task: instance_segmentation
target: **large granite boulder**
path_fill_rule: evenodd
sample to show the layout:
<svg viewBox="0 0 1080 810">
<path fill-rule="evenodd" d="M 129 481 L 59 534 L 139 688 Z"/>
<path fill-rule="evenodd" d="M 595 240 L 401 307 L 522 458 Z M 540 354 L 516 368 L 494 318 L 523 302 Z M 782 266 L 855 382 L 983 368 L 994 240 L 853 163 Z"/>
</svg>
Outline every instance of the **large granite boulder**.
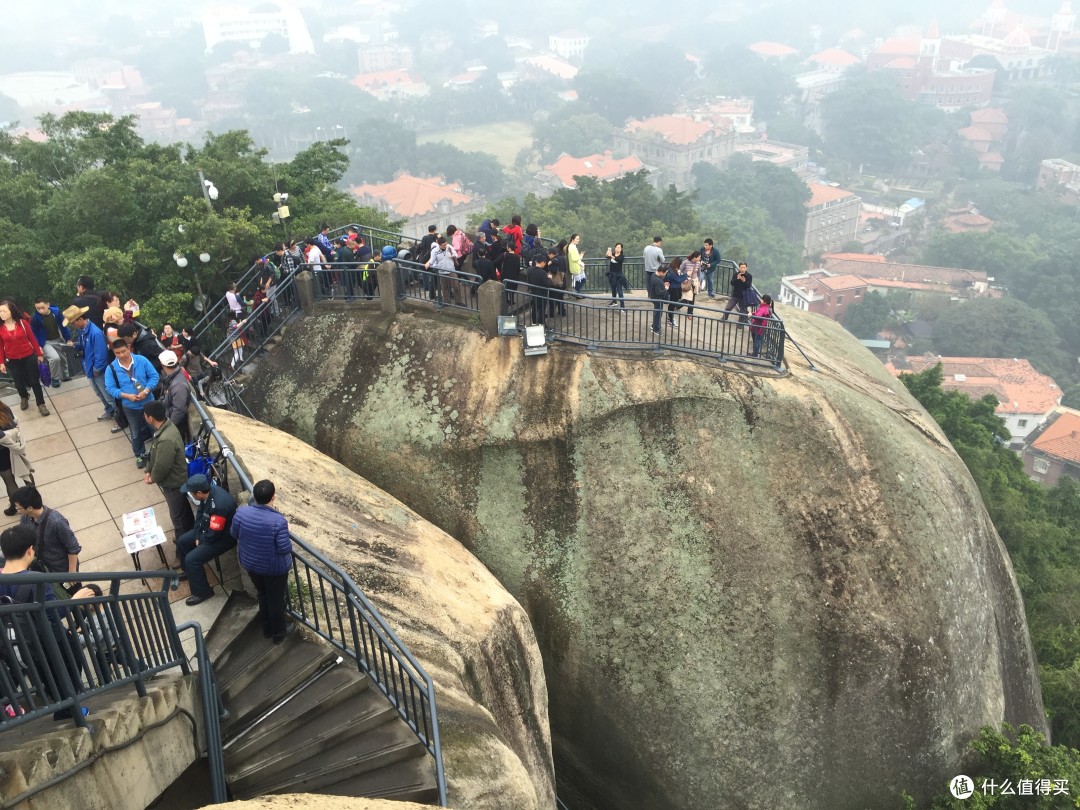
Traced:
<svg viewBox="0 0 1080 810">
<path fill-rule="evenodd" d="M 824 318 L 791 312 L 788 326 L 817 361 L 816 373 L 794 354 L 792 374 L 782 377 L 704 361 L 630 354 L 618 357 L 557 346 L 545 357 L 526 358 L 514 339 L 488 339 L 467 324 L 418 315 L 381 316 L 317 315 L 301 320 L 253 378 L 245 398 L 260 417 L 342 461 L 467 545 L 521 602 L 531 618 L 545 661 L 559 788 L 576 807 L 892 809 L 901 789 L 921 798 L 940 791 L 959 766 L 965 744 L 985 724 L 1020 721 L 1046 730 L 1033 654 L 1011 564 L 963 464 L 929 416 L 855 339 Z"/>
<path fill-rule="evenodd" d="M 354 473 L 290 435 L 229 412 L 213 411 L 214 419 L 253 479 L 270 478 L 277 488 L 276 507 L 289 519 L 291 530 L 347 571 L 358 583 L 395 632 L 434 679 L 450 806 L 482 810 L 549 810 L 555 802 L 547 697 L 542 661 L 529 620 L 519 604 L 477 560 L 454 539 Z"/>
</svg>

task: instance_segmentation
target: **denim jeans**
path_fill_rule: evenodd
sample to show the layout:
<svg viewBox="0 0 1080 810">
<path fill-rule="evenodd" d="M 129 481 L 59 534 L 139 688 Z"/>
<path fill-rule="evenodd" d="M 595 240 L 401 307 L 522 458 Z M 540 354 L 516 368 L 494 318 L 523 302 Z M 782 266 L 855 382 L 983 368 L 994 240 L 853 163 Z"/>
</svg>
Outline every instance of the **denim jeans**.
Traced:
<svg viewBox="0 0 1080 810">
<path fill-rule="evenodd" d="M 93 388 L 104 405 L 105 413 L 111 417 L 115 412 L 115 403 L 112 397 L 109 396 L 105 384 L 104 371 L 101 373 L 94 372 L 88 376 Z"/>
<path fill-rule="evenodd" d="M 652 325 L 652 330 L 657 333 L 660 329 L 661 315 L 665 303 L 665 299 L 653 299 L 653 308 L 654 306 Z"/>
<path fill-rule="evenodd" d="M 714 287 L 714 278 L 715 268 L 705 270 L 706 291 L 709 296 L 713 296 L 715 292 Z"/>
<path fill-rule="evenodd" d="M 178 561 L 187 575 L 192 596 L 211 596 L 213 592 L 208 580 L 205 569 L 206 564 L 235 547 L 237 542 L 230 537 L 211 543 L 202 542 L 196 546 L 196 530 L 192 530 L 177 537 L 175 542 Z"/>
<path fill-rule="evenodd" d="M 123 409 L 129 424 L 129 432 L 133 453 L 137 457 L 145 456 L 146 450 L 145 443 L 153 438 L 153 431 L 144 418 L 142 409 L 132 409 L 125 404 Z"/>
</svg>

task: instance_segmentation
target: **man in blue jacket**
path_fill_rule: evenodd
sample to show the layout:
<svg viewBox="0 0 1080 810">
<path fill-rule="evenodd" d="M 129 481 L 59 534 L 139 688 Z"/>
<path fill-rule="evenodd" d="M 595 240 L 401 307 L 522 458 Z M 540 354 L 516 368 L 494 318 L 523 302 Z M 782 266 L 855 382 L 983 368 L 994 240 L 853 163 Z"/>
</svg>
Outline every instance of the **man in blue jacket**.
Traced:
<svg viewBox="0 0 1080 810">
<path fill-rule="evenodd" d="M 77 337 L 68 341 L 68 346 L 75 346 L 82 354 L 82 367 L 85 375 L 104 405 L 105 409 L 104 413 L 98 417 L 98 421 L 113 420 L 115 413 L 114 399 L 109 396 L 105 383 L 104 376 L 108 361 L 108 352 L 104 332 L 87 317 L 90 308 L 71 305 L 64 310 L 62 325 L 74 331 Z"/>
<path fill-rule="evenodd" d="M 75 368 L 67 343 L 71 338 L 70 331 L 65 327 L 58 307 L 51 305 L 46 298 L 38 298 L 35 302 L 35 311 L 30 320 L 32 330 L 50 367 L 53 388 L 59 388 L 61 381 L 68 381 L 74 376 Z"/>
<path fill-rule="evenodd" d="M 105 374 L 105 382 L 107 393 L 115 399 L 120 399 L 129 424 L 129 433 L 137 467 L 141 469 L 145 467 L 146 442 L 153 438 L 153 430 L 143 417 L 143 408 L 146 403 L 154 400 L 153 390 L 159 380 L 159 374 L 150 362 L 143 356 L 133 354 L 125 338 L 118 338 L 111 343 L 115 360 L 108 365 Z"/>
<path fill-rule="evenodd" d="M 233 548 L 236 542 L 230 530 L 237 508 L 236 501 L 227 490 L 210 482 L 207 476 L 199 474 L 190 477 L 181 488 L 181 492 L 191 495 L 199 504 L 195 517 L 195 528 L 177 537 L 175 541 L 179 562 L 190 584 L 191 594 L 184 603 L 189 606 L 195 606 L 213 597 L 213 591 L 208 581 L 205 570 L 206 563 Z"/>
<path fill-rule="evenodd" d="M 287 520 L 272 505 L 276 497 L 275 485 L 270 480 L 261 480 L 253 486 L 254 504 L 238 509 L 233 519 L 231 533 L 237 539 L 240 565 L 249 573 L 258 593 L 259 614 L 264 636 L 272 639 L 274 644 L 280 644 L 296 627 L 286 623 L 287 582 L 292 563 L 291 542 Z"/>
<path fill-rule="evenodd" d="M 707 295 L 711 298 L 715 298 L 715 290 L 714 283 L 716 270 L 721 258 L 719 251 L 715 247 L 712 238 L 705 238 L 701 253 L 701 261 L 702 269 L 705 275 Z"/>
</svg>

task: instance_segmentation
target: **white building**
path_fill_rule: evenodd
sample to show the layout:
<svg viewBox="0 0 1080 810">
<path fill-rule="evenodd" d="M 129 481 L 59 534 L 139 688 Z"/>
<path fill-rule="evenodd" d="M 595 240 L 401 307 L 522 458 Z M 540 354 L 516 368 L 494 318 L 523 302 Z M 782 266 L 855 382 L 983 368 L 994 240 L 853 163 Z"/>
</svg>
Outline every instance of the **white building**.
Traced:
<svg viewBox="0 0 1080 810">
<path fill-rule="evenodd" d="M 570 60 L 581 60 L 590 40 L 588 36 L 578 31 L 570 30 L 549 36 L 548 50 L 563 59 Z"/>
<path fill-rule="evenodd" d="M 315 52 L 314 44 L 299 9 L 282 6 L 269 11 L 252 11 L 249 7 L 219 6 L 207 9 L 203 14 L 202 21 L 207 53 L 223 42 L 236 42 L 248 47 L 257 47 L 268 34 L 277 34 L 289 40 L 289 54 L 310 54 Z"/>
</svg>

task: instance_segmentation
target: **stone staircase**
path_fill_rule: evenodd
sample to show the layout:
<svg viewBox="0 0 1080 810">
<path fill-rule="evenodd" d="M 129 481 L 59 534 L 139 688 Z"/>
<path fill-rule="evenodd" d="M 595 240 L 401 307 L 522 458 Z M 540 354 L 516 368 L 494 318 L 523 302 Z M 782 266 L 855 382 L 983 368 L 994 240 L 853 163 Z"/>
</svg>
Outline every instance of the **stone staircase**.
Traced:
<svg viewBox="0 0 1080 810">
<path fill-rule="evenodd" d="M 257 610 L 251 598 L 235 592 L 206 640 L 228 716 L 222 727 L 228 783 L 233 799 L 246 799 L 270 793 L 312 793 L 439 803 L 432 758 L 382 694 L 348 657 L 340 662 L 337 652 L 319 640 L 306 639 L 304 631 L 295 632 L 278 646 L 265 639 L 255 619 Z M 254 723 L 271 709 L 273 713 Z"/>
<path fill-rule="evenodd" d="M 71 721 L 54 722 L 47 717 L 4 732 L 0 740 L 0 807 L 58 810 L 109 806 L 119 808 L 146 807 L 198 757 L 192 732 L 192 718 L 201 726 L 202 714 L 193 675 L 162 674 L 147 683 L 147 696 L 139 697 L 132 686 L 90 698 L 84 704 L 91 709 L 89 730 L 76 727 Z M 140 778 L 133 783 L 123 780 L 124 773 L 140 773 Z"/>
</svg>

